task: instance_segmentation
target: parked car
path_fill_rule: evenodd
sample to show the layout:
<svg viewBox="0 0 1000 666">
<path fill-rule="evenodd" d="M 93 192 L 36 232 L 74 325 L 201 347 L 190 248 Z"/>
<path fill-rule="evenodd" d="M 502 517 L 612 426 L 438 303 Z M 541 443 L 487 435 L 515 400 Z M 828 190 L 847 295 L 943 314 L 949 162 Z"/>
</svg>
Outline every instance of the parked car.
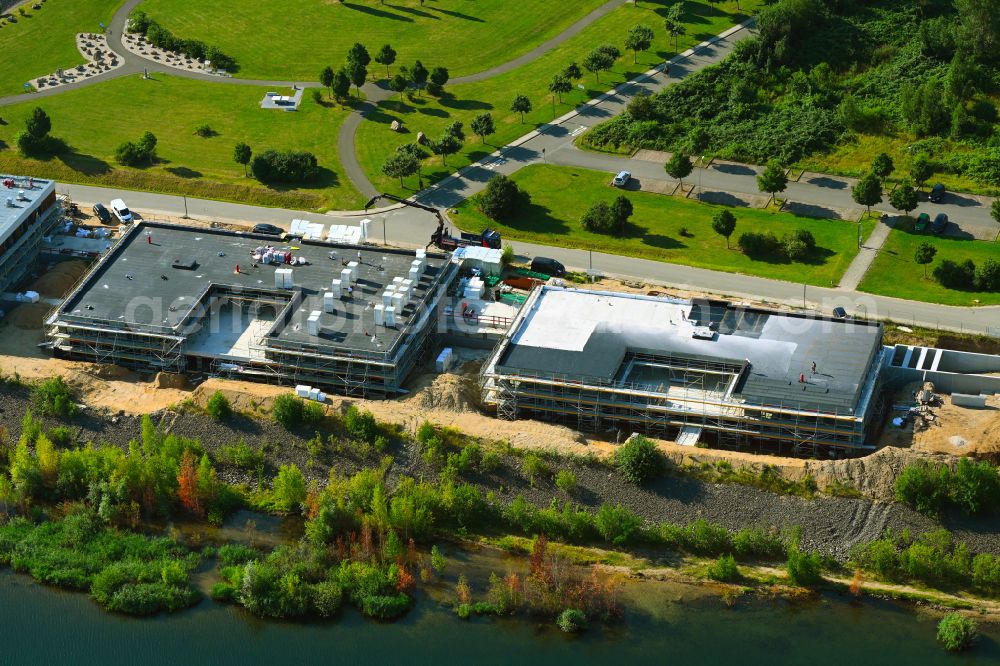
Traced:
<svg viewBox="0 0 1000 666">
<path fill-rule="evenodd" d="M 111 214 L 105 206 L 101 203 L 96 203 L 93 207 L 93 214 L 103 224 L 108 225 L 112 223 L 112 218 Z"/>
<path fill-rule="evenodd" d="M 630 172 L 623 170 L 616 175 L 612 181 L 612 185 L 616 187 L 623 187 L 627 185 L 631 180 L 631 176 Z"/>
<path fill-rule="evenodd" d="M 839 319 L 847 319 L 848 315 L 845 308 L 839 306 L 834 308 L 832 312 L 834 316 Z"/>
<path fill-rule="evenodd" d="M 555 259 L 543 257 L 536 257 L 532 260 L 531 267 L 531 271 L 557 277 L 562 277 L 566 275 L 566 270 L 563 264 Z"/>
<path fill-rule="evenodd" d="M 115 217 L 123 224 L 129 224 L 133 222 L 133 215 L 125 203 L 122 199 L 115 199 L 110 202 L 111 210 Z"/>
<path fill-rule="evenodd" d="M 930 222 L 929 214 L 925 213 L 920 213 L 918 216 L 914 225 L 915 232 L 922 232 L 926 229 Z"/>
<path fill-rule="evenodd" d="M 252 233 L 280 236 L 284 233 L 284 230 L 272 224 L 263 223 L 253 226 Z"/>
<path fill-rule="evenodd" d="M 930 230 L 935 234 L 941 234 L 947 226 L 949 221 L 946 213 L 939 213 L 934 219 Z"/>
<path fill-rule="evenodd" d="M 933 187 L 929 195 L 929 200 L 934 203 L 940 203 L 943 199 L 946 193 L 946 190 L 943 184 L 937 182 Z"/>
</svg>

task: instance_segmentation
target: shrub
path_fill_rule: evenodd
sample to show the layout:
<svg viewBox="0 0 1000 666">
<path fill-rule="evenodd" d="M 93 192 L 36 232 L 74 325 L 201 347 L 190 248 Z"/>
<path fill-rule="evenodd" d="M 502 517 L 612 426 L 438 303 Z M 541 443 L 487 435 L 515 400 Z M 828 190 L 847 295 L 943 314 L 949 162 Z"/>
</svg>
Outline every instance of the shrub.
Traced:
<svg viewBox="0 0 1000 666">
<path fill-rule="evenodd" d="M 71 418 L 77 413 L 76 396 L 75 391 L 68 386 L 60 375 L 42 381 L 33 388 L 33 407 L 42 414 L 63 419 Z"/>
<path fill-rule="evenodd" d="M 559 489 L 568 494 L 572 494 L 575 490 L 577 486 L 577 479 L 576 474 L 568 470 L 560 470 L 555 477 L 555 484 Z"/>
<path fill-rule="evenodd" d="M 665 462 L 663 456 L 652 441 L 642 436 L 637 436 L 631 438 L 616 451 L 614 458 L 615 465 L 626 480 L 636 484 L 642 484 L 654 478 L 662 473 L 665 467 Z"/>
<path fill-rule="evenodd" d="M 547 477 L 551 474 L 550 470 L 541 457 L 533 453 L 526 453 L 522 460 L 522 470 L 527 478 L 532 487 L 543 477 Z"/>
<path fill-rule="evenodd" d="M 338 584 L 328 581 L 324 581 L 311 586 L 310 600 L 313 611 L 319 616 L 323 618 L 328 618 L 333 616 L 341 606 L 343 594 L 342 588 Z"/>
<path fill-rule="evenodd" d="M 361 441 L 370 443 L 374 441 L 378 433 L 378 426 L 373 414 L 369 411 L 365 410 L 360 410 L 352 404 L 345 413 L 345 427 L 349 435 L 353 438 Z"/>
<path fill-rule="evenodd" d="M 406 613 L 410 606 L 411 600 L 409 596 L 404 593 L 399 593 L 394 595 L 365 595 L 360 598 L 360 608 L 363 613 L 370 617 L 383 620 L 394 619 Z"/>
<path fill-rule="evenodd" d="M 117 147 L 115 154 L 116 161 L 121 165 L 133 167 L 150 164 L 156 160 L 156 149 L 157 139 L 151 132 L 146 131 L 137 142 L 125 141 Z"/>
<path fill-rule="evenodd" d="M 196 135 L 203 138 L 209 138 L 217 134 L 208 123 L 204 123 L 195 128 L 195 133 Z"/>
<path fill-rule="evenodd" d="M 969 260 L 959 263 L 949 259 L 943 259 L 934 269 L 932 273 L 935 279 L 943 286 L 950 289 L 963 290 L 971 289 L 975 286 L 976 268 L 974 262 Z"/>
<path fill-rule="evenodd" d="M 251 158 L 250 170 L 253 176 L 263 183 L 277 182 L 282 183 L 305 183 L 313 181 L 318 177 L 320 172 L 317 159 L 312 153 L 303 151 L 283 151 L 267 150 Z"/>
<path fill-rule="evenodd" d="M 306 499 L 306 486 L 304 476 L 295 464 L 281 465 L 273 484 L 274 495 L 276 503 L 285 511 L 291 511 Z"/>
<path fill-rule="evenodd" d="M 507 176 L 500 174 L 495 174 L 488 182 L 486 188 L 477 198 L 479 210 L 489 218 L 495 220 L 505 220 L 510 218 L 530 202 L 530 197 L 528 193 L 520 189 L 516 182 Z"/>
<path fill-rule="evenodd" d="M 304 410 L 304 403 L 302 399 L 292 394 L 281 394 L 275 398 L 272 409 L 271 414 L 273 420 L 287 429 L 291 429 L 298 426 L 303 422 Z"/>
<path fill-rule="evenodd" d="M 241 439 L 236 445 L 227 445 L 223 447 L 223 457 L 231 464 L 242 469 L 253 470 L 265 464 L 265 457 L 263 452 L 255 449 L 246 443 Z"/>
<path fill-rule="evenodd" d="M 591 205 L 591 207 L 586 211 L 581 219 L 581 225 L 584 230 L 593 233 L 610 233 L 613 228 L 613 219 L 611 209 L 608 203 L 604 201 L 598 201 Z"/>
<path fill-rule="evenodd" d="M 761 528 L 752 527 L 742 529 L 732 535 L 731 540 L 733 550 L 736 556 L 742 559 L 772 559 L 779 558 L 785 551 L 785 546 L 780 536 L 772 534 Z"/>
<path fill-rule="evenodd" d="M 229 401 L 222 392 L 217 390 L 213 394 L 206 403 L 206 412 L 216 421 L 220 421 L 230 418 L 232 411 Z"/>
<path fill-rule="evenodd" d="M 242 544 L 226 544 L 218 548 L 218 559 L 223 566 L 243 565 L 254 560 L 260 559 L 261 555 L 260 552 L 253 548 Z"/>
<path fill-rule="evenodd" d="M 954 652 L 962 651 L 970 647 L 978 635 L 977 623 L 971 618 L 966 617 L 958 613 L 950 613 L 939 621 L 937 632 L 937 640 L 946 650 Z"/>
<path fill-rule="evenodd" d="M 732 555 L 723 555 L 710 566 L 707 571 L 707 576 L 713 580 L 723 582 L 730 582 L 739 578 L 739 571 L 735 560 Z"/>
<path fill-rule="evenodd" d="M 930 514 L 938 514 L 947 502 L 949 469 L 944 465 L 933 465 L 923 460 L 906 467 L 895 482 L 895 492 L 897 500 L 908 504 L 921 513 Z"/>
<path fill-rule="evenodd" d="M 788 557 L 786 565 L 789 579 L 793 584 L 805 587 L 811 587 L 821 582 L 821 561 L 818 554 L 801 552 L 798 543 L 793 543 L 788 550 Z"/>
<path fill-rule="evenodd" d="M 558 617 L 557 624 L 562 631 L 568 633 L 579 633 L 586 629 L 587 622 L 585 614 L 579 610 L 570 608 L 561 612 Z"/>
<path fill-rule="evenodd" d="M 602 504 L 597 513 L 594 520 L 595 526 L 598 532 L 605 541 L 618 545 L 623 545 L 630 542 L 641 533 L 642 525 L 642 519 L 629 509 L 619 503 L 613 506 L 609 504 Z"/>
</svg>

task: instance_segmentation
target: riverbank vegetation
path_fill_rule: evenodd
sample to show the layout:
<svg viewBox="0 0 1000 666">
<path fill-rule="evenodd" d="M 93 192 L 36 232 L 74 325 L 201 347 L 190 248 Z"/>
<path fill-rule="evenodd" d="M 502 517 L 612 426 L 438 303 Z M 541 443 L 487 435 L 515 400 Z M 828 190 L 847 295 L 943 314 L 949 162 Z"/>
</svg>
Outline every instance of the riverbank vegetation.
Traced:
<svg viewBox="0 0 1000 666">
<path fill-rule="evenodd" d="M 1000 24 L 996 3 L 974 0 L 845 2 L 838 0 L 780 0 L 759 12 L 757 37 L 743 41 L 721 64 L 695 73 L 651 98 L 652 104 L 641 104 L 588 132 L 583 141 L 596 148 L 648 148 L 673 151 L 681 150 L 759 164 L 775 158 L 787 166 L 796 163 L 813 169 L 860 175 L 878 152 L 888 152 L 900 174 L 906 173 L 919 155 L 930 159 L 933 171 L 952 189 L 994 190 L 997 186 L 996 149 L 991 138 L 997 117 L 996 50 Z"/>
</svg>

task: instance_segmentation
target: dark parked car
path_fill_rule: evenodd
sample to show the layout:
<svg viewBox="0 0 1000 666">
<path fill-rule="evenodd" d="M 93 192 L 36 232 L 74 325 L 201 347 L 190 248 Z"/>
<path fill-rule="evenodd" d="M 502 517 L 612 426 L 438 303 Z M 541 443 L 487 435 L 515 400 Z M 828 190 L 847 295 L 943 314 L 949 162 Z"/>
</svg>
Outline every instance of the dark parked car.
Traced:
<svg viewBox="0 0 1000 666">
<path fill-rule="evenodd" d="M 930 216 L 926 213 L 920 213 L 916 220 L 914 228 L 916 232 L 923 232 L 927 227 L 930 222 Z"/>
<path fill-rule="evenodd" d="M 934 203 L 940 203 L 943 199 L 946 193 L 944 185 L 940 183 L 936 183 L 933 187 L 929 195 L 929 200 Z"/>
<path fill-rule="evenodd" d="M 284 230 L 274 225 L 263 223 L 254 226 L 252 230 L 253 233 L 279 236 L 283 234 Z"/>
<path fill-rule="evenodd" d="M 93 213 L 99 220 L 103 224 L 107 225 L 112 223 L 112 218 L 110 213 L 106 207 L 101 203 L 96 203 L 93 208 Z"/>
<path fill-rule="evenodd" d="M 931 230 L 934 234 L 941 234 L 947 226 L 949 221 L 946 213 L 939 213 L 934 219 Z"/>
<path fill-rule="evenodd" d="M 557 277 L 563 277 L 566 273 L 566 269 L 562 263 L 554 259 L 543 257 L 535 257 L 531 264 L 531 271 Z"/>
</svg>

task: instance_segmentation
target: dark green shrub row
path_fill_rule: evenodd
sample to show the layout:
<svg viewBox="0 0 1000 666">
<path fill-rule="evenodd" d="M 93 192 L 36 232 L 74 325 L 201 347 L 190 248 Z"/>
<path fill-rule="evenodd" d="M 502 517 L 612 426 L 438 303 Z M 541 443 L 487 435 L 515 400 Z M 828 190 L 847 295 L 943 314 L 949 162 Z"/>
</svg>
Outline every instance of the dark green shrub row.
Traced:
<svg viewBox="0 0 1000 666">
<path fill-rule="evenodd" d="M 899 501 L 907 503 L 921 513 L 934 515 L 949 507 L 957 508 L 969 515 L 997 511 L 1000 507 L 1000 474 L 995 466 L 986 461 L 976 462 L 968 458 L 961 458 L 954 471 L 946 465 L 921 461 L 908 465 L 896 480 L 895 485 L 896 496 Z"/>
<path fill-rule="evenodd" d="M 144 12 L 136 10 L 129 17 L 128 31 L 135 33 L 143 34 L 152 45 L 158 48 L 180 54 L 195 60 L 202 61 L 206 60 L 210 61 L 213 67 L 231 72 L 238 70 L 236 60 L 214 46 L 207 45 L 199 40 L 179 38 L 150 18 Z"/>
</svg>

